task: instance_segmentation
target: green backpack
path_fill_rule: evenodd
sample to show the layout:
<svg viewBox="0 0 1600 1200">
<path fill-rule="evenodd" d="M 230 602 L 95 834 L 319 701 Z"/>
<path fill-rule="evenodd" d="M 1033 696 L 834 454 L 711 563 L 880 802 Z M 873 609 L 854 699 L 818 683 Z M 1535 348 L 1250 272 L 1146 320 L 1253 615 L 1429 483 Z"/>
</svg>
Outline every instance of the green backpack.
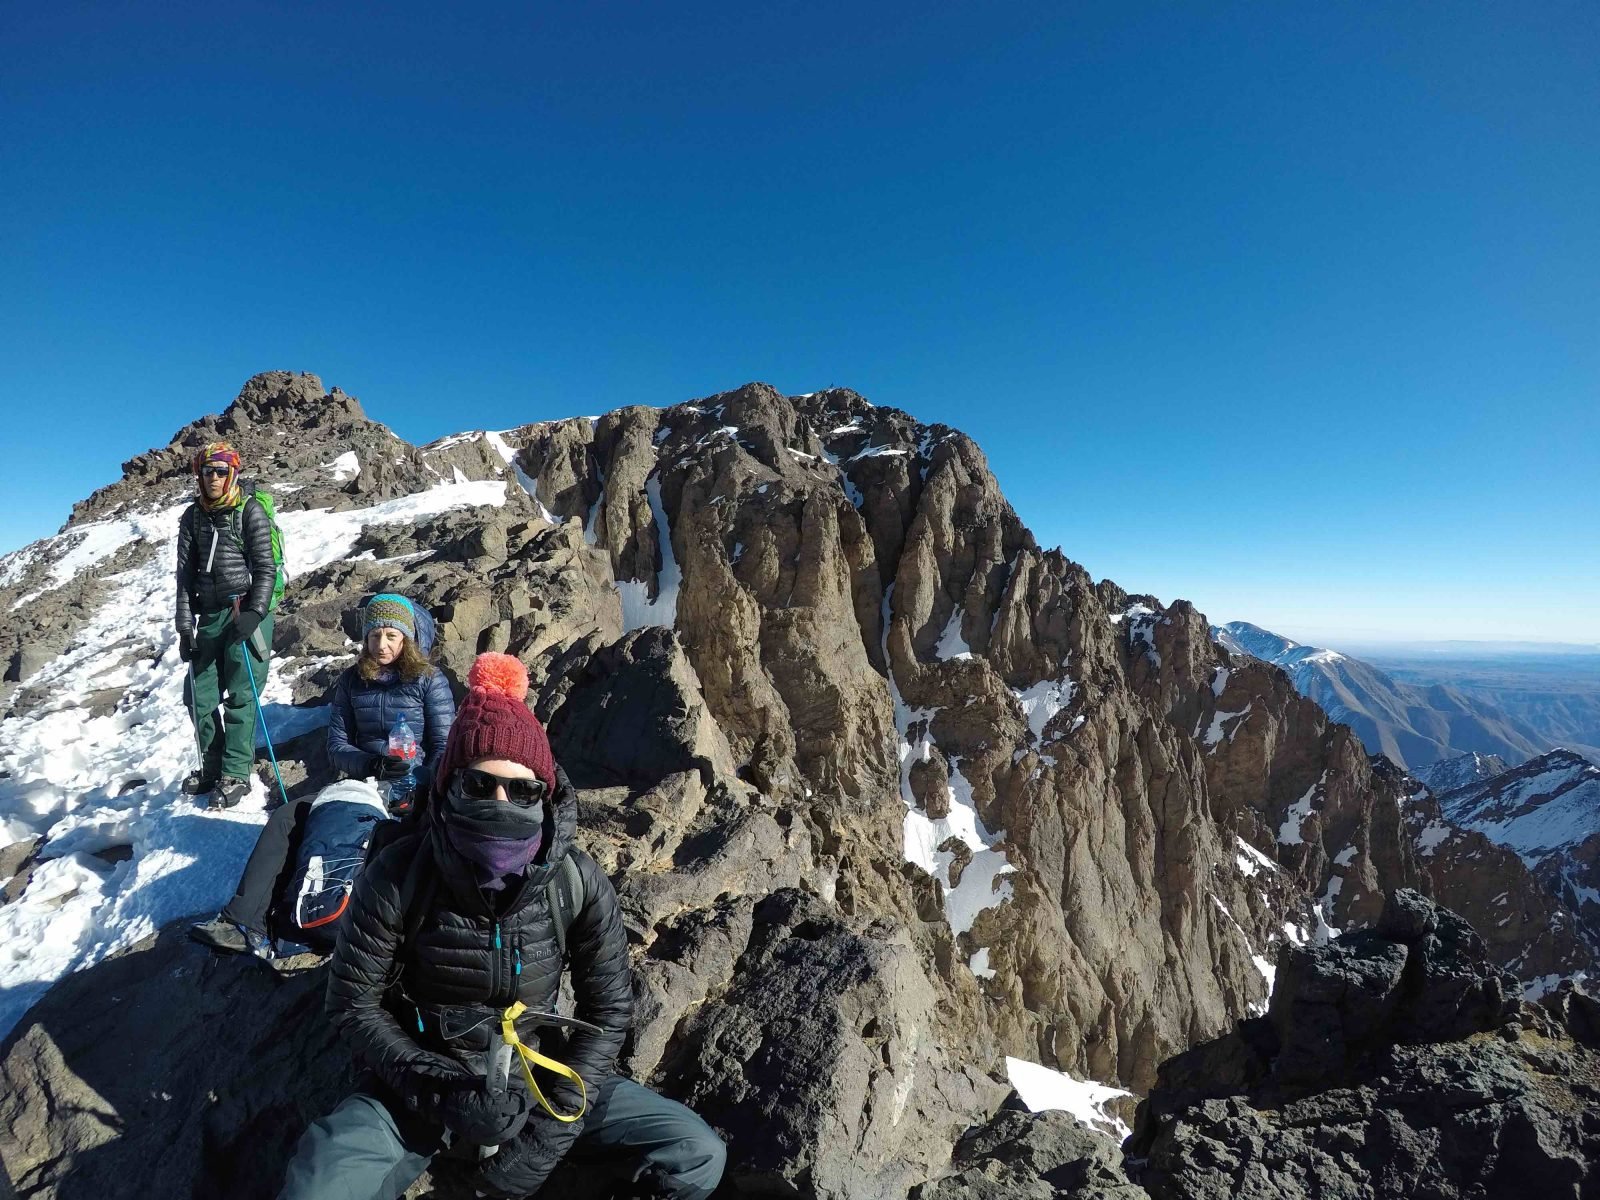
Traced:
<svg viewBox="0 0 1600 1200">
<path fill-rule="evenodd" d="M 282 533 L 276 517 L 275 500 L 271 493 L 258 487 L 254 481 L 240 480 L 240 487 L 246 503 L 252 497 L 259 503 L 269 521 L 271 530 L 271 547 L 276 574 L 267 612 L 274 612 L 279 605 L 286 587 L 287 577 Z M 242 534 L 242 513 L 245 505 L 241 504 L 230 515 L 230 528 L 241 550 L 245 550 Z"/>
</svg>

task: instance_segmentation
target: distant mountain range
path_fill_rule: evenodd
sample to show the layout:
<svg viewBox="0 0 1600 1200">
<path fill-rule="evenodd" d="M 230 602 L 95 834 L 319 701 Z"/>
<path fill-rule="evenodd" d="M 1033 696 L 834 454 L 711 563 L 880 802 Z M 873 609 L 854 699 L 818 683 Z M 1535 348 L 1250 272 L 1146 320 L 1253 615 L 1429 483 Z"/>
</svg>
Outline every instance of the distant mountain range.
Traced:
<svg viewBox="0 0 1600 1200">
<path fill-rule="evenodd" d="M 1435 794 L 1445 817 L 1456 825 L 1479 832 L 1516 853 L 1546 887 L 1593 931 L 1600 932 L 1600 767 L 1568 749 L 1558 749 L 1513 767 Z M 1476 763 L 1456 760 L 1439 765 L 1465 775 L 1489 765 L 1478 756 Z"/>
<path fill-rule="evenodd" d="M 1471 752 L 1519 764 L 1552 748 L 1556 743 L 1534 726 L 1511 715 L 1491 701 L 1449 685 L 1401 681 L 1368 662 L 1328 649 L 1304 645 L 1247 622 L 1212 627 L 1212 637 L 1227 649 L 1277 665 L 1288 674 L 1299 692 L 1324 708 L 1332 719 L 1351 725 L 1371 753 L 1381 753 L 1411 772 Z"/>
</svg>

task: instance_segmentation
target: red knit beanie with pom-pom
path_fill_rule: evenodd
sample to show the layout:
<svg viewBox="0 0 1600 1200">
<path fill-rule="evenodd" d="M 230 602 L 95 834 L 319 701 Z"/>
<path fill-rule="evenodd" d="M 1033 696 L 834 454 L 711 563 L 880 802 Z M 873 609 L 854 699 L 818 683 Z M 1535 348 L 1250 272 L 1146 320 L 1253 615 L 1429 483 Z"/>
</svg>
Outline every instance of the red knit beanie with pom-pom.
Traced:
<svg viewBox="0 0 1600 1200">
<path fill-rule="evenodd" d="M 441 791 L 447 786 L 452 772 L 477 760 L 495 758 L 517 762 L 531 769 L 553 792 L 555 785 L 554 760 L 545 729 L 524 702 L 530 685 L 527 672 L 521 661 L 507 654 L 490 652 L 479 655 L 468 672 L 469 691 L 452 722 L 445 749 L 436 768 L 435 783 Z"/>
</svg>

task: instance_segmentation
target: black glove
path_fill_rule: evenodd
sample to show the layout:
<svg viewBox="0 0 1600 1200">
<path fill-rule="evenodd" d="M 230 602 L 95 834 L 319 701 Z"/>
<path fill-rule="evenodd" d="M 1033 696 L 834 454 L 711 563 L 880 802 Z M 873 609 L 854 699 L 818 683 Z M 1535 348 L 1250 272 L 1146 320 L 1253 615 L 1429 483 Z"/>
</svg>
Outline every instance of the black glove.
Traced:
<svg viewBox="0 0 1600 1200">
<path fill-rule="evenodd" d="M 178 648 L 180 660 L 186 663 L 192 661 L 194 650 L 194 639 L 191 633 L 185 631 L 179 633 Z"/>
<path fill-rule="evenodd" d="M 262 622 L 262 617 L 251 610 L 241 609 L 235 615 L 234 622 L 241 642 L 247 642 Z"/>
<path fill-rule="evenodd" d="M 456 1089 L 445 1095 L 440 1106 L 440 1116 L 446 1126 L 460 1141 L 481 1146 L 497 1146 L 510 1141 L 521 1131 L 529 1117 L 529 1099 L 526 1093 L 517 1087 L 508 1088 L 503 1094 L 492 1095 L 480 1086 L 470 1089 Z"/>
<path fill-rule="evenodd" d="M 392 781 L 404 778 L 411 768 L 411 762 L 398 756 L 380 755 L 371 755 L 368 764 L 368 775 L 378 780 Z"/>
<path fill-rule="evenodd" d="M 567 1139 L 560 1139 L 560 1145 L 552 1146 L 546 1141 L 546 1123 L 532 1123 L 519 1136 L 501 1145 L 499 1152 L 489 1158 L 481 1160 L 471 1178 L 471 1184 L 480 1194 L 507 1200 L 517 1200 L 538 1191 L 548 1179 L 567 1149 Z"/>
</svg>

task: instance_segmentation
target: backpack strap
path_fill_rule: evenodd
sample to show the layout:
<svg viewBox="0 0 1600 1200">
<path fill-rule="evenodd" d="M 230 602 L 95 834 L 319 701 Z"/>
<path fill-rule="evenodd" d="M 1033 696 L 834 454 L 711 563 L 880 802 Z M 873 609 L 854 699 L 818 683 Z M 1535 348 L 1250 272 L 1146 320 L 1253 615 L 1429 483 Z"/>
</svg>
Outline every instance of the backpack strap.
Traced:
<svg viewBox="0 0 1600 1200">
<path fill-rule="evenodd" d="M 243 502 L 229 511 L 229 529 L 241 551 L 246 549 L 242 527 L 244 513 L 252 501 L 260 502 L 256 500 L 256 484 L 254 480 L 240 480 L 239 485 Z"/>
<path fill-rule="evenodd" d="M 584 886 L 579 866 L 569 852 L 561 859 L 558 870 L 552 873 L 546 884 L 546 891 L 556 939 L 561 957 L 565 960 L 568 956 L 567 932 L 584 902 Z"/>
</svg>

